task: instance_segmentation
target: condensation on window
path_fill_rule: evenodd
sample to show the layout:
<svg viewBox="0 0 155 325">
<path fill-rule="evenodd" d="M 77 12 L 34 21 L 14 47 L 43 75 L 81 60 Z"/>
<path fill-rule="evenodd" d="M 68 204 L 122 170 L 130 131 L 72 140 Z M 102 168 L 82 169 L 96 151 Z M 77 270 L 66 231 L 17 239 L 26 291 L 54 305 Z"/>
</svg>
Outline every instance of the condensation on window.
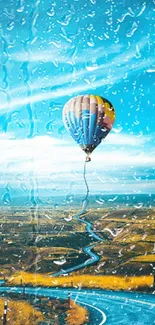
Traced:
<svg viewBox="0 0 155 325">
<path fill-rule="evenodd" d="M 0 207 L 0 325 L 86 325 L 119 324 L 150 325 L 154 323 L 155 232 L 155 173 L 154 136 L 155 132 L 154 95 L 154 77 L 155 69 L 154 46 L 154 1 L 112 0 L 51 0 L 0 0 Z"/>
</svg>

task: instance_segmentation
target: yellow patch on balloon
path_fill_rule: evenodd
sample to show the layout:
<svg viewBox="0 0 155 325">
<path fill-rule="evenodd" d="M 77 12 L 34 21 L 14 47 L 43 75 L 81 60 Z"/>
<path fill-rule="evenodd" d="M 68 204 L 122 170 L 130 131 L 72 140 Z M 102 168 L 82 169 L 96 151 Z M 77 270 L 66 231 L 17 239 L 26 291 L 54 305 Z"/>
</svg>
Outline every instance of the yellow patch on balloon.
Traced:
<svg viewBox="0 0 155 325">
<path fill-rule="evenodd" d="M 99 96 L 96 96 L 97 102 L 99 104 L 104 104 L 104 103 L 103 99 Z"/>
<path fill-rule="evenodd" d="M 105 110 L 105 112 L 106 116 L 110 118 L 111 120 L 112 118 L 112 122 L 115 118 L 115 114 L 113 110 L 112 111 L 111 107 L 108 102 L 104 102 Z"/>
</svg>

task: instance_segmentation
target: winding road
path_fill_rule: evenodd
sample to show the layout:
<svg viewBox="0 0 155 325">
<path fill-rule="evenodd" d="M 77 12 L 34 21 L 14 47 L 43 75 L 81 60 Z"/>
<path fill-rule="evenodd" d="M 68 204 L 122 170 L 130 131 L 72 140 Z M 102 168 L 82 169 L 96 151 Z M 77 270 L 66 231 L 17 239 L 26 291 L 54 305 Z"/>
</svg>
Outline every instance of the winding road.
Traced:
<svg viewBox="0 0 155 325">
<path fill-rule="evenodd" d="M 114 292 L 99 290 L 70 289 L 70 293 L 71 299 L 84 306 L 88 309 L 90 317 L 89 318 L 88 325 L 102 325 L 106 323 L 106 325 L 117 325 L 115 324 L 124 325 L 155 325 L 155 297 L 154 295 L 124 292 Z M 38 296 L 43 296 L 64 299 L 68 297 L 68 289 L 44 288 L 36 288 L 26 287 L 25 290 L 25 294 L 32 294 Z M 1 286 L 0 291 L 1 295 L 7 293 L 11 292 L 21 294 L 23 293 L 23 287 L 5 287 Z"/>
</svg>

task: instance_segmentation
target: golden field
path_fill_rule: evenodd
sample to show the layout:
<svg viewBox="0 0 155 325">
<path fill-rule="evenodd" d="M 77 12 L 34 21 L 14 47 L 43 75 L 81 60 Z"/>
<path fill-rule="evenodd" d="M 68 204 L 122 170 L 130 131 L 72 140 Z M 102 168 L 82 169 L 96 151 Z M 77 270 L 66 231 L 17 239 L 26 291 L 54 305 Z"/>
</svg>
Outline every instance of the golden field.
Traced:
<svg viewBox="0 0 155 325">
<path fill-rule="evenodd" d="M 143 288 L 152 288 L 154 283 L 154 278 L 152 275 L 146 276 L 129 276 L 123 277 L 125 276 L 103 275 L 104 276 L 96 275 L 77 275 L 61 277 L 51 277 L 46 275 L 23 272 L 18 272 L 8 279 L 7 283 L 10 285 L 21 285 L 21 279 L 23 284 L 28 285 L 38 286 L 55 287 L 59 286 L 62 287 L 72 287 L 79 288 L 77 287 L 94 288 L 106 289 L 115 290 L 137 290 Z"/>
<path fill-rule="evenodd" d="M 84 325 L 88 321 L 89 315 L 87 309 L 71 300 L 65 299 L 61 300 L 55 299 L 50 299 L 47 297 L 41 297 L 31 296 L 22 295 L 22 300 L 19 301 L 18 294 L 7 294 L 6 297 L 0 298 L 0 325 L 4 322 L 2 318 L 4 309 L 4 303 L 7 299 L 8 304 L 7 313 L 7 325 L 36 325 L 51 324 L 51 320 L 53 325 L 65 324 L 68 325 Z"/>
<path fill-rule="evenodd" d="M 88 311 L 83 307 L 82 307 L 71 300 L 70 304 L 70 308 L 67 313 L 66 321 L 68 325 L 81 325 L 85 324 L 88 320 L 89 316 L 88 315 Z"/>
<path fill-rule="evenodd" d="M 155 255 L 151 254 L 147 254 L 149 255 L 138 256 L 132 259 L 131 258 L 131 262 L 145 262 L 143 263 L 147 262 L 145 263 L 151 262 L 155 262 Z"/>
<path fill-rule="evenodd" d="M 14 301 L 8 300 L 7 322 L 7 325 L 31 325 L 29 324 L 37 325 L 42 321 L 44 320 L 44 315 L 39 311 L 34 308 L 28 303 L 24 301 Z M 4 305 L 4 303 L 5 299 L 0 299 L 0 315 L 3 315 Z M 2 319 L 0 319 L 0 325 L 2 325 Z"/>
</svg>

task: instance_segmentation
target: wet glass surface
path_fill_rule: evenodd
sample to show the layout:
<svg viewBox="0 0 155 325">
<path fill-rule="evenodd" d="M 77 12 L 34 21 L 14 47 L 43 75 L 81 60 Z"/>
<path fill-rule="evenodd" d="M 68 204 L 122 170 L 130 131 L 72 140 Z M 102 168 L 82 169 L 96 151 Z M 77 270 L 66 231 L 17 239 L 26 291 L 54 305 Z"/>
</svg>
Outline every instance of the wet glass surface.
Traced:
<svg viewBox="0 0 155 325">
<path fill-rule="evenodd" d="M 58 0 L 54 1 L 32 0 L 0 0 L 0 173 L 0 325 L 29 324 L 91 325 L 114 324 L 154 325 L 154 317 L 155 231 L 155 172 L 154 137 L 155 133 L 154 82 L 155 67 L 154 46 L 154 0 L 146 1 L 121 0 L 119 3 L 112 0 Z M 104 97 L 113 104 L 116 114 L 116 120 L 111 131 L 92 153 L 90 162 L 85 162 L 85 154 L 66 130 L 62 114 L 64 106 L 72 97 L 88 94 Z M 4 301 L 8 303 L 6 320 L 4 314 Z M 102 135 L 108 130 L 104 125 L 101 129 Z M 70 126 L 77 123 L 71 118 Z M 80 134 L 78 129 L 75 138 Z"/>
</svg>

